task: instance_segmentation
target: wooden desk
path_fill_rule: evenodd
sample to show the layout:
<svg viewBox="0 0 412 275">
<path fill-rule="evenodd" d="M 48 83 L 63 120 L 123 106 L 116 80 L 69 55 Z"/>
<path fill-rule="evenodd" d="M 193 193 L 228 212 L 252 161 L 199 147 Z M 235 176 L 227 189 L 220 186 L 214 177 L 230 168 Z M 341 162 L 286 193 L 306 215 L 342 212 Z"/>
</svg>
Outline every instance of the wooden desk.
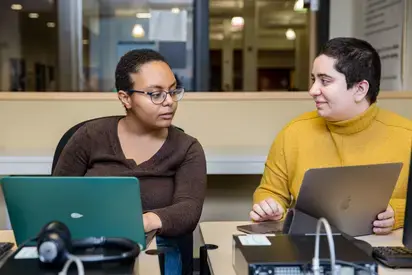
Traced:
<svg viewBox="0 0 412 275">
<path fill-rule="evenodd" d="M 135 270 L 134 274 L 137 275 L 161 275 L 160 270 L 158 258 L 157 256 L 148 255 L 143 252 L 139 256 L 135 264 Z M 0 242 L 11 242 L 15 243 L 15 239 L 12 230 L 0 230 Z M 0 260 L 0 267 L 3 265 L 7 258 L 9 256 L 13 253 L 11 252 L 6 256 Z M 147 250 L 156 249 L 156 242 L 153 240 Z M 12 250 L 14 251 L 17 247 L 15 245 Z"/>
<path fill-rule="evenodd" d="M 200 224 L 200 230 L 203 241 L 206 244 L 213 244 L 218 246 L 218 249 L 208 251 L 208 261 L 211 274 L 216 275 L 236 275 L 236 274 L 232 266 L 232 234 L 244 234 L 236 229 L 237 226 L 246 224 L 251 222 L 244 221 L 242 222 L 204 222 Z M 375 246 L 401 246 L 402 230 L 398 230 L 389 235 L 381 236 L 374 235 L 358 238 L 368 242 Z M 412 269 L 400 269 L 396 270 L 380 266 L 378 273 L 381 275 L 391 275 L 412 274 Z"/>
</svg>

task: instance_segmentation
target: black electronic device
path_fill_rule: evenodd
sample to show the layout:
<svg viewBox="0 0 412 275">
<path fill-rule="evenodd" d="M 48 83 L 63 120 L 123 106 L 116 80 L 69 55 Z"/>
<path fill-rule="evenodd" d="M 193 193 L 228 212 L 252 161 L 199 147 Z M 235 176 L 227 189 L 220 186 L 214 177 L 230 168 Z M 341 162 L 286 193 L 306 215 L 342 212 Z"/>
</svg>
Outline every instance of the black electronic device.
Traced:
<svg viewBox="0 0 412 275">
<path fill-rule="evenodd" d="M 268 238 L 266 243 L 253 244 L 244 241 L 245 235 L 233 235 L 233 266 L 237 275 L 274 274 L 286 274 L 291 275 L 312 274 L 312 260 L 314 256 L 314 249 L 316 236 L 294 235 L 267 236 L 262 235 L 258 238 Z M 369 255 L 348 239 L 342 235 L 335 235 L 334 240 L 337 263 L 336 261 L 337 268 L 340 272 L 349 271 L 349 274 L 375 274 L 378 269 L 378 263 Z M 320 274 L 329 274 L 330 270 L 329 252 L 329 248 L 326 236 L 322 235 L 320 239 Z"/>
<path fill-rule="evenodd" d="M 56 221 L 52 221 L 44 226 L 36 236 L 21 245 L 13 254 L 9 256 L 0 270 L 0 274 L 50 274 L 50 272 L 59 271 L 71 261 L 87 264 L 87 274 L 132 274 L 136 257 L 140 254 L 140 246 L 133 241 L 125 238 L 116 238 L 94 237 L 79 239 L 72 239 L 69 228 L 63 223 Z M 35 246 L 32 245 L 33 242 L 37 242 Z M 36 253 L 32 253 L 33 249 Z"/>
<path fill-rule="evenodd" d="M 13 248 L 13 243 L 7 242 L 0 242 L 0 259 L 7 255 L 9 251 Z"/>
<path fill-rule="evenodd" d="M 266 221 L 264 222 L 248 224 L 237 226 L 237 230 L 249 234 L 278 234 L 283 233 L 283 221 Z"/>
<path fill-rule="evenodd" d="M 75 255 L 83 262 L 109 262 L 133 260 L 139 255 L 140 251 L 139 245 L 132 241 L 124 238 L 117 238 L 93 237 L 82 239 L 72 240 L 69 228 L 63 223 L 56 221 L 52 221 L 44 226 L 41 230 L 36 239 L 37 243 L 37 248 L 40 262 L 44 264 L 59 265 L 63 265 L 68 259 L 69 255 L 74 253 L 75 250 L 92 248 L 111 247 L 121 248 L 122 252 L 115 255 L 104 255 L 100 254 L 96 255 Z"/>
<path fill-rule="evenodd" d="M 412 251 L 404 247 L 379 246 L 373 248 L 373 256 L 379 261 L 386 266 L 393 268 L 412 268 Z"/>
<path fill-rule="evenodd" d="M 394 268 L 412 268 L 412 152 L 411 156 L 409 168 L 408 185 L 407 189 L 406 206 L 404 220 L 404 228 L 402 242 L 404 246 L 381 246 L 373 248 L 373 256 L 383 264 L 389 267 Z"/>
</svg>

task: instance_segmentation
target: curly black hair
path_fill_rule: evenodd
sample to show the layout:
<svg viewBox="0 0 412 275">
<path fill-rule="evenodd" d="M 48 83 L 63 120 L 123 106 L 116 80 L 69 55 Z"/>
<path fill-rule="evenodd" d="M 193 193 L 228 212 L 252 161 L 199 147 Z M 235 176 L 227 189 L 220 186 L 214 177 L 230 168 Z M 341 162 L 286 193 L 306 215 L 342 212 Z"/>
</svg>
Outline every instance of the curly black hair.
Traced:
<svg viewBox="0 0 412 275">
<path fill-rule="evenodd" d="M 164 57 L 158 52 L 154 50 L 150 49 L 136 49 L 128 52 L 121 57 L 116 67 L 115 74 L 115 82 L 116 90 L 118 91 L 122 90 L 126 92 L 132 89 L 134 84 L 130 76 L 130 74 L 139 72 L 141 66 L 150 62 L 159 61 L 164 62 L 168 64 Z"/>
</svg>

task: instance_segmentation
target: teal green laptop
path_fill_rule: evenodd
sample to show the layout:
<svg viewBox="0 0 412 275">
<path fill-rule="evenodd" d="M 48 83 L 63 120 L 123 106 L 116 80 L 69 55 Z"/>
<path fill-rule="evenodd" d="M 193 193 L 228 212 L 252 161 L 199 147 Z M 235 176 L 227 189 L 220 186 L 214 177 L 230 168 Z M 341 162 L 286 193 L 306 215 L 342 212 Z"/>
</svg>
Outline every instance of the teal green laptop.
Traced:
<svg viewBox="0 0 412 275">
<path fill-rule="evenodd" d="M 143 224 L 139 182 L 137 178 L 130 177 L 24 177 L 13 176 L 1 179 L 6 204 L 12 228 L 18 245 L 35 236 L 45 224 L 53 220 L 61 221 L 69 227 L 73 239 L 89 237 L 120 237 L 130 239 L 138 243 L 145 249 L 147 242 Z"/>
</svg>

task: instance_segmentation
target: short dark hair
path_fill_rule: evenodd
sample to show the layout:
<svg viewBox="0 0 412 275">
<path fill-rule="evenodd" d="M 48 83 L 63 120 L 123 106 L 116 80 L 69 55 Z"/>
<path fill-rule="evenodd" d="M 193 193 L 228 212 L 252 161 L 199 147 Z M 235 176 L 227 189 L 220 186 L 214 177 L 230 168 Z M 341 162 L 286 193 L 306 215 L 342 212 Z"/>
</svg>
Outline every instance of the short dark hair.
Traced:
<svg viewBox="0 0 412 275">
<path fill-rule="evenodd" d="M 358 83 L 363 80 L 369 81 L 369 89 L 366 96 L 370 103 L 371 104 L 376 102 L 380 89 L 381 67 L 381 61 L 378 52 L 367 42 L 361 39 L 345 37 L 338 37 L 330 40 L 321 48 L 319 55 L 324 55 L 336 59 L 335 65 L 334 66 L 337 71 L 345 75 L 348 90 Z"/>
<path fill-rule="evenodd" d="M 115 82 L 116 90 L 118 91 L 122 90 L 126 92 L 133 88 L 133 82 L 129 74 L 138 73 L 141 67 L 142 66 L 150 62 L 159 61 L 167 63 L 164 57 L 158 52 L 154 50 L 150 49 L 136 49 L 128 52 L 121 57 L 116 67 L 115 74 Z"/>
</svg>

